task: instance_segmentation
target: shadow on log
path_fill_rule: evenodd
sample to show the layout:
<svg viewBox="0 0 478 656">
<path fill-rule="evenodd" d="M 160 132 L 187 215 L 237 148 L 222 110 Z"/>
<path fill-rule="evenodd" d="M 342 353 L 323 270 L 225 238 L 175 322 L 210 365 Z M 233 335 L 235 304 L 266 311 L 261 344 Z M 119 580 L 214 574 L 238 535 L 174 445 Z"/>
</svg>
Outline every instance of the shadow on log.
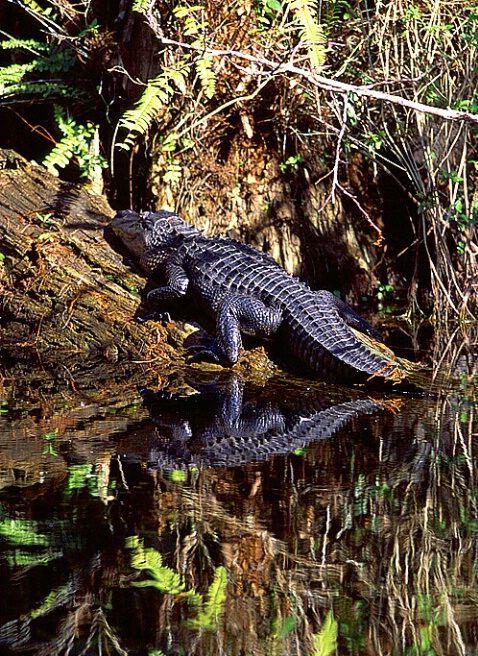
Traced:
<svg viewBox="0 0 478 656">
<path fill-rule="evenodd" d="M 27 376 L 33 367 L 70 381 L 73 390 L 83 377 L 95 377 L 98 383 L 129 375 L 153 362 L 156 370 L 164 372 L 180 360 L 180 356 L 172 346 L 168 345 L 166 332 L 160 324 L 136 326 L 133 318 L 140 301 L 138 290 L 144 288 L 144 278 L 129 272 L 121 256 L 110 245 L 114 237 L 109 235 L 108 225 L 114 213 L 104 198 L 89 191 L 87 187 L 63 182 L 48 173 L 43 167 L 31 164 L 11 151 L 0 151 L 0 361 L 4 375 L 10 377 Z"/>
</svg>

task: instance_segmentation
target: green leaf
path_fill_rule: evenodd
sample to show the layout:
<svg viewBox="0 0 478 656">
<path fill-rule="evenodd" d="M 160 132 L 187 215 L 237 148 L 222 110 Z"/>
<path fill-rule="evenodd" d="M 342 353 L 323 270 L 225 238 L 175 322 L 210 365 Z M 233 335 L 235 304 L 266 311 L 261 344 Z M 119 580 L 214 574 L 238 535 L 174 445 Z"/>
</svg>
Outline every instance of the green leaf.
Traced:
<svg viewBox="0 0 478 656">
<path fill-rule="evenodd" d="M 288 0 L 288 4 L 300 26 L 299 34 L 301 39 L 307 47 L 310 61 L 313 67 L 320 70 L 325 62 L 326 56 L 325 51 L 326 39 L 324 29 L 321 25 L 316 22 L 314 15 L 316 9 L 314 0 Z"/>
<path fill-rule="evenodd" d="M 204 93 L 209 100 L 214 96 L 216 85 L 216 76 L 212 66 L 212 60 L 207 57 L 201 57 L 196 62 L 196 68 L 201 84 Z"/>
<path fill-rule="evenodd" d="M 187 472 L 183 470 L 173 470 L 171 473 L 171 480 L 175 482 L 184 482 L 187 478 Z"/>
<path fill-rule="evenodd" d="M 134 0 L 132 7 L 132 10 L 141 13 L 146 13 L 152 3 L 152 0 Z"/>
<path fill-rule="evenodd" d="M 126 546 L 134 551 L 131 555 L 131 564 L 134 569 L 147 572 L 152 577 L 142 581 L 136 581 L 131 584 L 137 588 L 152 587 L 166 594 L 180 594 L 185 592 L 185 586 L 181 579 L 180 575 L 170 568 L 162 565 L 162 559 L 161 555 L 156 549 L 150 548 L 144 548 L 144 546 L 137 536 L 133 536 L 126 541 Z"/>
<path fill-rule="evenodd" d="M 225 568 L 221 566 L 216 569 L 213 581 L 207 592 L 207 598 L 203 610 L 200 611 L 197 618 L 187 623 L 193 628 L 212 631 L 217 628 L 219 620 L 224 612 L 224 607 L 226 599 L 227 574 Z"/>
<path fill-rule="evenodd" d="M 321 631 L 313 636 L 314 652 L 314 656 L 329 656 L 335 652 L 337 648 L 338 624 L 336 620 L 334 619 L 332 611 L 329 611 L 325 620 Z"/>
<path fill-rule="evenodd" d="M 48 546 L 50 543 L 48 536 L 37 533 L 36 532 L 37 523 L 29 520 L 6 519 L 0 522 L 0 535 L 7 539 L 9 543 L 22 546 Z"/>
</svg>

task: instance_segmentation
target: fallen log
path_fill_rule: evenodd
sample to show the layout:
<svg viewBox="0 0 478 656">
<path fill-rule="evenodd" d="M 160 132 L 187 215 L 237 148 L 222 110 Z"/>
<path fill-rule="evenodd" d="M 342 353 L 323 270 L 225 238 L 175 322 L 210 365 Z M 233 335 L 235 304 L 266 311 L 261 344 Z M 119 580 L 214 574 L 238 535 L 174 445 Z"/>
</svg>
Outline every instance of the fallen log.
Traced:
<svg viewBox="0 0 478 656">
<path fill-rule="evenodd" d="M 61 181 L 50 174 L 42 167 L 29 162 L 11 151 L 0 151 L 0 361 L 4 377 L 27 375 L 34 365 L 46 372 L 54 372 L 70 381 L 72 387 L 80 385 L 83 377 L 105 381 L 133 374 L 131 365 L 155 363 L 155 372 L 165 372 L 182 358 L 177 349 L 168 344 L 166 330 L 158 323 L 139 325 L 134 322 L 134 315 L 140 302 L 139 290 L 144 287 L 144 278 L 131 272 L 123 263 L 123 257 L 111 247 L 114 237 L 107 228 L 114 212 L 103 197 L 90 191 L 87 187 Z"/>
</svg>

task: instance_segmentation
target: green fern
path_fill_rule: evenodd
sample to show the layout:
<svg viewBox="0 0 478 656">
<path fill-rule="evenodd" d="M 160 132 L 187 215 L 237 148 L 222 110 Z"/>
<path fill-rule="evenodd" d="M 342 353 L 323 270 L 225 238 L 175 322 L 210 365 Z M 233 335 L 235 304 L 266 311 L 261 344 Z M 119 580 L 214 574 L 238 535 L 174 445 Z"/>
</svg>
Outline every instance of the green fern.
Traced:
<svg viewBox="0 0 478 656">
<path fill-rule="evenodd" d="M 227 574 L 225 568 L 221 566 L 216 569 L 213 580 L 207 592 L 206 599 L 201 608 L 196 619 L 190 621 L 189 625 L 193 628 L 212 631 L 217 627 L 219 619 L 223 615 L 226 598 Z"/>
<path fill-rule="evenodd" d="M 33 12 L 43 16 L 47 16 L 47 17 L 51 15 L 53 10 L 51 6 L 45 9 L 40 6 L 35 0 L 23 0 L 18 4 L 22 4 L 25 6 L 29 7 Z"/>
<path fill-rule="evenodd" d="M 172 185 L 178 184 L 181 180 L 183 176 L 183 168 L 180 163 L 178 159 L 174 158 L 167 161 L 166 170 L 162 178 L 163 181 Z"/>
<path fill-rule="evenodd" d="M 5 97 L 12 96 L 39 95 L 44 98 L 65 94 L 66 85 L 59 83 L 53 83 L 49 80 L 38 82 L 34 79 L 35 75 L 47 73 L 52 74 L 64 73 L 71 69 L 75 62 L 75 56 L 71 51 L 65 50 L 31 39 L 27 40 L 17 39 L 9 39 L 0 42 L 0 48 L 5 49 L 21 49 L 30 52 L 34 55 L 33 61 L 20 64 L 13 64 L 0 68 L 0 96 Z M 72 91 L 68 86 L 68 93 L 71 95 Z"/>
<path fill-rule="evenodd" d="M 21 82 L 27 74 L 33 70 L 35 65 L 34 62 L 23 64 L 13 64 L 6 67 L 0 68 L 0 96 L 4 97 L 10 95 L 17 93 Z"/>
<path fill-rule="evenodd" d="M 153 587 L 163 593 L 177 595 L 185 592 L 185 586 L 181 579 L 180 575 L 170 568 L 162 565 L 162 558 L 160 553 L 152 548 L 145 548 L 143 543 L 136 535 L 127 540 L 126 546 L 132 550 L 131 559 L 131 564 L 133 568 L 146 573 L 151 577 L 145 580 L 132 582 L 132 585 L 136 587 Z"/>
<path fill-rule="evenodd" d="M 193 36 L 200 35 L 191 44 L 197 48 L 206 48 L 205 30 L 209 26 L 208 22 L 203 20 L 204 8 L 201 4 L 190 7 L 182 5 L 177 7 L 172 11 L 178 20 L 183 20 L 183 31 L 185 36 Z M 214 95 L 216 87 L 216 75 L 212 63 L 211 57 L 201 53 L 195 60 L 195 67 L 203 92 L 208 99 L 211 99 Z M 200 12 L 200 21 L 197 16 Z"/>
<path fill-rule="evenodd" d="M 0 42 L 0 47 L 3 49 L 22 49 L 32 51 L 36 54 L 41 51 L 47 51 L 51 46 L 44 42 L 40 42 L 34 39 L 20 39 L 12 38 Z"/>
<path fill-rule="evenodd" d="M 160 75 L 149 82 L 141 97 L 133 109 L 125 112 L 119 123 L 119 128 L 127 130 L 127 134 L 123 141 L 116 144 L 117 147 L 129 150 L 134 143 L 137 137 L 145 134 L 156 117 L 163 107 L 167 105 L 175 90 L 171 83 L 183 93 L 185 90 L 185 82 L 184 73 L 177 69 L 167 69 Z"/>
<path fill-rule="evenodd" d="M 209 58 L 204 56 L 198 58 L 195 63 L 198 76 L 200 80 L 203 91 L 207 98 L 210 99 L 214 96 L 216 85 L 216 76 L 212 66 L 212 60 Z"/>
<path fill-rule="evenodd" d="M 323 624 L 321 631 L 313 636 L 314 651 L 312 656 L 330 656 L 337 650 L 338 623 L 334 618 L 333 614 L 330 610 Z"/>
<path fill-rule="evenodd" d="M 55 106 L 54 113 L 58 129 L 63 134 L 63 138 L 59 141 L 48 155 L 44 159 L 42 163 L 52 174 L 59 175 L 59 169 L 64 168 L 74 159 L 78 165 L 81 177 L 91 178 L 94 167 L 98 166 L 106 167 L 106 162 L 103 157 L 92 155 L 91 150 L 92 141 L 98 128 L 98 126 L 91 123 L 86 125 L 79 124 L 71 118 L 66 116 L 63 110 L 59 107 Z"/>
<path fill-rule="evenodd" d="M 316 12 L 315 0 L 286 0 L 297 21 L 300 26 L 299 31 L 300 39 L 307 48 L 311 64 L 316 69 L 321 69 L 326 59 L 325 49 L 326 39 L 324 29 L 316 20 L 313 13 Z"/>
<path fill-rule="evenodd" d="M 132 10 L 141 13 L 146 13 L 150 7 L 153 3 L 153 0 L 134 0 L 132 7 Z"/>
</svg>

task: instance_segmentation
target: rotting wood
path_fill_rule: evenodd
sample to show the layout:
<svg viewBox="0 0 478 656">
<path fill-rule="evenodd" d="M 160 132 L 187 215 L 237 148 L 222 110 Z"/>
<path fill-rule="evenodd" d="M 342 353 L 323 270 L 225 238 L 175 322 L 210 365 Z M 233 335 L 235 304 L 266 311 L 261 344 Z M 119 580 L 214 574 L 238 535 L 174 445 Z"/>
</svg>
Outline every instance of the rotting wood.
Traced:
<svg viewBox="0 0 478 656">
<path fill-rule="evenodd" d="M 63 182 L 51 175 L 42 167 L 28 162 L 11 151 L 0 151 L 0 359 L 3 363 L 3 372 L 27 371 L 31 363 L 37 363 L 47 371 L 62 372 L 74 388 L 77 371 L 84 369 L 94 376 L 98 376 L 98 368 L 109 372 L 128 363 L 154 364 L 159 373 L 181 359 L 176 350 L 167 344 L 166 330 L 159 324 L 137 325 L 133 319 L 140 302 L 139 290 L 144 287 L 145 281 L 143 277 L 130 272 L 121 255 L 112 248 L 113 238 L 107 227 L 114 212 L 103 197 L 89 191 L 87 187 Z"/>
</svg>

